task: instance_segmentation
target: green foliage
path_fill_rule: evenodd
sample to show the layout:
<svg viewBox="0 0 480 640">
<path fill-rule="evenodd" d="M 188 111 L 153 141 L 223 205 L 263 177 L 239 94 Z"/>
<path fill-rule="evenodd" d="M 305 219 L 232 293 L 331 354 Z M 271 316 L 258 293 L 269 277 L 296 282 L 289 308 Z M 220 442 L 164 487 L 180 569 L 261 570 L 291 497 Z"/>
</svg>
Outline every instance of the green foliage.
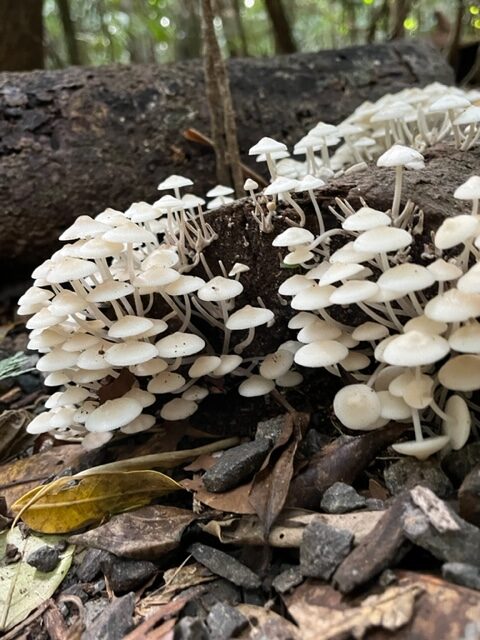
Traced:
<svg viewBox="0 0 480 640">
<path fill-rule="evenodd" d="M 201 51 L 199 8 L 199 0 L 70 0 L 69 5 L 83 64 L 96 65 L 114 63 L 148 62 L 161 63 L 199 56 Z M 308 51 L 365 43 L 371 26 L 375 25 L 375 40 L 385 40 L 389 31 L 394 0 L 284 0 L 283 4 L 299 50 Z M 219 15 L 216 20 L 216 27 L 225 55 L 237 55 L 270 56 L 275 50 L 272 29 L 263 0 L 218 0 Z M 435 11 L 441 11 L 452 25 L 455 21 L 456 3 L 451 0 L 413 0 L 410 12 L 404 22 L 406 37 L 427 37 L 436 26 Z M 69 62 L 64 32 L 58 10 L 57 0 L 44 0 L 44 11 L 48 67 L 67 66 Z M 480 10 L 476 1 L 466 3 L 462 37 L 466 40 L 480 36 Z M 239 16 L 234 12 L 238 6 Z"/>
</svg>

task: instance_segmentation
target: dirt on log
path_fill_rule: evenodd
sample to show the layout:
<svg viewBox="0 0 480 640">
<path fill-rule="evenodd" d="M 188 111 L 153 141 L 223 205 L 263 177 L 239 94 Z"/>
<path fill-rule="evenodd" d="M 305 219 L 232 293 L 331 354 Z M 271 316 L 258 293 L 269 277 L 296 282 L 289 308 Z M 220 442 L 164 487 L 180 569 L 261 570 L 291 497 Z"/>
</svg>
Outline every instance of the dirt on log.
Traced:
<svg viewBox="0 0 480 640">
<path fill-rule="evenodd" d="M 9 266 L 14 258 L 17 271 L 30 268 L 53 252 L 59 234 L 78 214 L 94 214 L 109 206 L 124 210 L 132 201 L 157 199 L 156 183 L 171 173 L 181 173 L 195 180 L 195 191 L 200 194 L 215 183 L 212 150 L 186 141 L 182 136 L 183 129 L 194 127 L 207 134 L 209 129 L 201 61 L 167 66 L 124 66 L 0 74 L 0 262 Z M 291 145 L 319 120 L 337 122 L 344 119 L 360 102 L 411 86 L 420 86 L 436 81 L 452 83 L 452 72 L 438 52 L 426 42 L 417 41 L 357 47 L 311 54 L 298 54 L 270 59 L 234 59 L 228 64 L 237 116 L 241 153 L 246 161 L 248 148 L 265 134 Z"/>
</svg>

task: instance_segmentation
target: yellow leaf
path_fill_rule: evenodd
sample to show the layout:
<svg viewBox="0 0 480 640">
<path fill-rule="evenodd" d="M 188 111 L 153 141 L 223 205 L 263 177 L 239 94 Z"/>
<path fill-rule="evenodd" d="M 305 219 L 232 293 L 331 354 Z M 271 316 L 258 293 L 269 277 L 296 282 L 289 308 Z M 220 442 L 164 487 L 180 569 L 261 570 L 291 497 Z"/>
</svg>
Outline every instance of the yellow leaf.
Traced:
<svg viewBox="0 0 480 640">
<path fill-rule="evenodd" d="M 45 533 L 67 533 L 93 523 L 97 523 L 111 514 L 144 506 L 156 498 L 170 492 L 184 489 L 177 482 L 161 473 L 154 471 L 133 471 L 129 472 L 99 473 L 86 476 L 79 475 L 60 478 L 46 485 L 39 486 L 25 494 L 12 505 L 11 510 L 33 530 Z"/>
</svg>

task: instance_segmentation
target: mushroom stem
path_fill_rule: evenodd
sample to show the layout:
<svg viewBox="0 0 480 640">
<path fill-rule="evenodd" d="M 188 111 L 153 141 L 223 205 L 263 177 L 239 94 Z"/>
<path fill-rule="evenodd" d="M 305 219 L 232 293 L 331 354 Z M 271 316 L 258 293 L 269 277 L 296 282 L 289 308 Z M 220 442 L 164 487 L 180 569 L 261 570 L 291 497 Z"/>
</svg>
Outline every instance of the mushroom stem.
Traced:
<svg viewBox="0 0 480 640">
<path fill-rule="evenodd" d="M 248 345 L 250 345 L 253 340 L 255 333 L 255 329 L 256 328 L 253 327 L 249 328 L 247 336 L 243 341 L 239 343 L 234 347 L 234 351 L 236 354 L 240 354 Z"/>
<path fill-rule="evenodd" d="M 292 207 L 300 217 L 300 221 L 299 225 L 300 227 L 304 227 L 306 222 L 305 214 L 304 213 L 300 206 L 295 202 L 288 192 L 284 192 L 282 195 L 285 201 L 286 202 L 292 206 Z"/>
<path fill-rule="evenodd" d="M 403 177 L 403 166 L 395 166 L 395 181 L 394 196 L 392 206 L 392 219 L 395 220 L 399 213 L 401 196 Z"/>
<path fill-rule="evenodd" d="M 325 232 L 325 227 L 322 214 L 315 197 L 314 194 L 313 190 L 308 190 L 308 193 L 312 202 L 317 218 L 319 229 L 319 233 L 322 234 Z"/>
<path fill-rule="evenodd" d="M 415 435 L 415 440 L 418 442 L 424 441 L 421 424 L 418 410 L 416 409 L 412 409 L 412 418 L 414 427 Z"/>
<path fill-rule="evenodd" d="M 275 162 L 272 157 L 271 153 L 266 153 L 266 160 L 269 171 L 271 175 L 272 180 L 276 180 L 277 174 Z"/>
</svg>

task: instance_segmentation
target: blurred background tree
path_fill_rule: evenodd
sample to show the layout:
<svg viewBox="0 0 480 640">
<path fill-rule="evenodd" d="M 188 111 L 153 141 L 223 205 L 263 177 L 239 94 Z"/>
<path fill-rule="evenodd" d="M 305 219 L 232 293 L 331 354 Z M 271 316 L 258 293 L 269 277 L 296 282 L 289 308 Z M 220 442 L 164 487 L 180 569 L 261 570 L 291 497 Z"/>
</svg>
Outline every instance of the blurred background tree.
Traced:
<svg viewBox="0 0 480 640">
<path fill-rule="evenodd" d="M 74 64 L 95 65 L 114 63 L 164 63 L 198 57 L 201 52 L 201 32 L 198 0 L 0 0 L 0 70 L 62 67 Z M 225 56 L 270 56 L 278 53 L 305 52 L 399 38 L 429 38 L 448 55 L 451 61 L 458 63 L 459 49 L 472 47 L 470 56 L 474 61 L 480 37 L 480 3 L 475 0 L 215 0 L 215 29 Z"/>
</svg>

